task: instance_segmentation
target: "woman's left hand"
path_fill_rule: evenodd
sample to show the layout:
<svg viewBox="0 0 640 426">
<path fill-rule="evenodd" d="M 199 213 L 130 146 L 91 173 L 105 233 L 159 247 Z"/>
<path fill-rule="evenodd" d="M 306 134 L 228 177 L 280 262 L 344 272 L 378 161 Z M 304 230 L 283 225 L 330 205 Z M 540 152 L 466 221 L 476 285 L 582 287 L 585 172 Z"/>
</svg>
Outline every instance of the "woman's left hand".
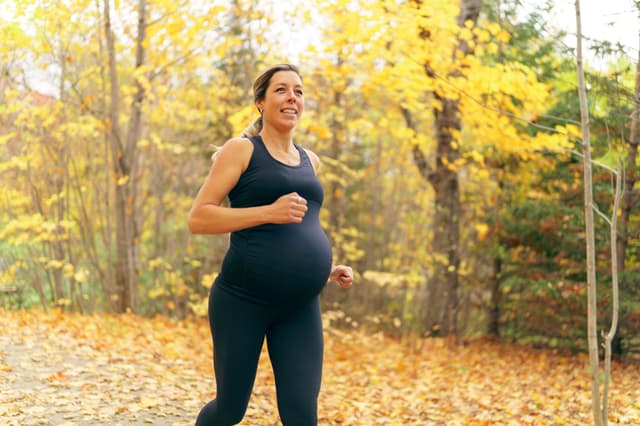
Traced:
<svg viewBox="0 0 640 426">
<path fill-rule="evenodd" d="M 342 288 L 348 288 L 352 285 L 353 281 L 353 271 L 351 267 L 343 265 L 336 265 L 331 272 L 329 280 L 337 282 Z"/>
</svg>

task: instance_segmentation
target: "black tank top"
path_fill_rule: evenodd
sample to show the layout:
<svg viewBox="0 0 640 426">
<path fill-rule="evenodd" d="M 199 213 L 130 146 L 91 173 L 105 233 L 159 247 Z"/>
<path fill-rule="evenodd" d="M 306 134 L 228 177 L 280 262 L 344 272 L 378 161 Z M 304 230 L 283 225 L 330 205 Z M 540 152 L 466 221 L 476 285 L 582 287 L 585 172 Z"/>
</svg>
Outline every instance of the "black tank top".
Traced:
<svg viewBox="0 0 640 426">
<path fill-rule="evenodd" d="M 250 139 L 253 144 L 253 152 L 247 168 L 240 177 L 236 185 L 229 193 L 231 207 L 238 208 L 259 206 L 271 204 L 282 195 L 295 192 L 306 199 L 308 210 L 301 223 L 279 224 L 265 224 L 231 233 L 230 245 L 223 262 L 221 270 L 215 284 L 240 297 L 259 303 L 274 304 L 308 301 L 319 293 L 326 283 L 331 270 L 332 258 L 331 246 L 319 223 L 319 213 L 323 200 L 323 190 L 305 150 L 294 144 L 300 155 L 300 164 L 296 166 L 287 165 L 271 157 L 259 135 Z"/>
</svg>

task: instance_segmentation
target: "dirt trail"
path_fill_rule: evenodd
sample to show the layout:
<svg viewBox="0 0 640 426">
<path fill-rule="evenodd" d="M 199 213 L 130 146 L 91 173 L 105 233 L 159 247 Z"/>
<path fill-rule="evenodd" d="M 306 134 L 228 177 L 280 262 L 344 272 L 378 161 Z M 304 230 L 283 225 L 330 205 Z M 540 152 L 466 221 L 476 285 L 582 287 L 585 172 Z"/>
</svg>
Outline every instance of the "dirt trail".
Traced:
<svg viewBox="0 0 640 426">
<path fill-rule="evenodd" d="M 100 351 L 69 334 L 54 332 L 49 328 L 8 327 L 1 330 L 0 339 L 0 423 L 7 426 L 52 425 L 58 426 L 87 425 L 192 425 L 196 414 L 212 383 L 206 381 L 188 365 L 180 365 L 180 361 L 163 359 L 153 354 L 140 354 L 134 357 L 128 354 Z M 176 381 L 168 376 L 180 374 Z"/>
<path fill-rule="evenodd" d="M 210 330 L 205 319 L 178 320 L 164 317 L 144 318 L 126 314 L 78 314 L 34 311 L 8 312 L 0 309 L 0 426 L 94 426 L 192 425 L 201 406 L 211 398 L 215 385 L 212 375 Z M 481 339 L 456 347 L 441 339 L 421 339 L 411 347 L 381 334 L 325 326 L 325 357 L 322 391 L 319 400 L 319 426 L 512 426 L 591 425 L 589 360 L 585 354 L 571 355 L 557 351 L 540 350 Z M 611 425 L 640 425 L 640 365 L 614 363 L 609 416 Z M 279 426 L 273 375 L 264 349 L 250 403 L 242 425 L 255 426 Z"/>
</svg>

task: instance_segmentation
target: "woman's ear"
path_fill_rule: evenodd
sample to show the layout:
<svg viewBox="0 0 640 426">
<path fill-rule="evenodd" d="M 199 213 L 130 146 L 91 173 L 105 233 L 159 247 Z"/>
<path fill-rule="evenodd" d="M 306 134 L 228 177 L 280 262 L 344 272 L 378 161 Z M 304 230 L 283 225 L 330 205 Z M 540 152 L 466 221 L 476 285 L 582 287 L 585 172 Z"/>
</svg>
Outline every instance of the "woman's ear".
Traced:
<svg viewBox="0 0 640 426">
<path fill-rule="evenodd" d="M 262 115 L 263 111 L 263 106 L 261 101 L 257 101 L 255 104 L 260 114 Z"/>
</svg>

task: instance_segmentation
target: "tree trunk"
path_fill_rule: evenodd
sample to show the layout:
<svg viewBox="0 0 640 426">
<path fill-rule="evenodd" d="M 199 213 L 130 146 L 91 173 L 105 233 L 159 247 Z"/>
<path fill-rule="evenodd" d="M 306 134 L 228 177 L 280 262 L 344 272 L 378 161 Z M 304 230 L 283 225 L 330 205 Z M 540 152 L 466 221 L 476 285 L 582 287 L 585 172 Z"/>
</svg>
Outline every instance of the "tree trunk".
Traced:
<svg viewBox="0 0 640 426">
<path fill-rule="evenodd" d="M 433 275 L 428 285 L 428 298 L 425 319 L 425 329 L 433 334 L 446 335 L 457 333 L 457 316 L 459 277 L 458 272 L 460 261 L 460 234 L 459 223 L 461 207 L 458 173 L 453 166 L 459 158 L 458 144 L 453 135 L 458 134 L 462 126 L 459 115 L 459 102 L 433 93 L 441 107 L 434 109 L 435 126 L 437 146 L 435 167 L 431 169 L 423 152 L 416 146 L 413 151 L 414 160 L 422 175 L 433 187 L 435 194 L 435 213 L 433 225 L 434 234 L 432 249 L 435 256 Z M 463 26 L 468 20 L 476 24 L 483 0 L 461 0 L 458 25 Z M 461 39 L 451 57 L 455 59 L 458 54 L 466 55 L 472 53 L 469 45 Z M 408 125 L 416 130 L 408 111 L 403 111 Z M 425 64 L 426 74 L 431 74 L 429 65 Z M 427 32 L 422 37 L 428 37 Z"/>
<path fill-rule="evenodd" d="M 136 222 L 138 215 L 138 207 L 136 203 L 138 150 L 137 145 L 141 130 L 141 106 L 144 99 L 144 90 L 139 81 L 140 76 L 136 76 L 136 93 L 132 102 L 127 135 L 124 141 L 118 118 L 120 110 L 119 86 L 114 37 L 111 27 L 109 1 L 104 2 L 105 27 L 111 94 L 109 109 L 109 135 L 112 161 L 115 175 L 116 249 L 115 294 L 116 308 L 119 312 L 136 311 L 137 299 L 138 228 Z M 136 70 L 140 68 L 144 60 L 143 42 L 145 37 L 146 23 L 146 0 L 138 0 L 138 33 L 136 43 Z"/>
<path fill-rule="evenodd" d="M 503 200 L 502 195 L 504 191 L 504 186 L 503 171 L 505 166 L 498 166 L 497 179 L 498 191 L 493 214 L 495 218 L 494 230 L 493 267 L 493 273 L 491 287 L 491 298 L 489 312 L 489 316 L 488 333 L 495 337 L 500 337 L 500 321 L 501 311 L 500 307 L 501 301 L 501 285 L 504 279 L 503 272 L 503 261 L 500 248 L 501 244 L 499 234 L 502 227 L 502 222 L 501 211 L 503 204 Z"/>
<path fill-rule="evenodd" d="M 52 244 L 52 250 L 54 254 L 54 259 L 64 264 L 67 258 L 71 259 L 71 252 L 65 252 L 64 243 L 62 236 L 65 232 L 59 224 L 65 219 L 65 212 L 68 201 L 69 192 L 64 190 L 69 181 L 68 174 L 68 151 L 66 133 L 62 141 L 58 142 L 53 138 L 48 138 L 51 146 L 51 163 L 56 165 L 50 185 L 54 188 L 54 193 L 59 195 L 64 193 L 66 197 L 59 197 L 56 202 L 50 213 L 56 223 L 55 235 L 59 237 Z M 64 285 L 65 281 L 62 268 L 58 268 L 53 272 L 56 292 L 56 302 L 62 302 L 64 299 L 69 300 L 73 300 L 71 293 L 73 286 L 72 280 L 69 280 L 69 292 L 65 296 Z M 66 70 L 65 50 L 61 40 L 58 49 L 58 59 L 61 66 L 58 93 L 59 99 L 64 102 L 66 98 L 65 88 Z M 66 303 L 61 306 L 66 308 Z"/>
<path fill-rule="evenodd" d="M 599 374 L 599 353 L 597 331 L 597 303 L 595 247 L 594 210 L 592 179 L 592 164 L 590 148 L 589 116 L 582 58 L 582 42 L 580 0 L 576 0 L 575 5 L 577 28 L 577 46 L 576 50 L 577 60 L 578 88 L 580 104 L 582 133 L 584 180 L 584 196 L 586 239 L 587 277 L 587 291 L 588 299 L 587 303 L 588 327 L 588 348 L 592 379 L 592 412 L 595 426 L 601 426 L 603 422 L 600 404 L 599 385 L 600 381 Z"/>
<path fill-rule="evenodd" d="M 440 99 L 442 110 L 434 110 L 437 142 L 436 166 L 434 172 L 429 175 L 429 180 L 435 192 L 435 212 L 433 228 L 434 238 L 432 246 L 433 252 L 440 256 L 435 259 L 433 279 L 429 284 L 429 297 L 426 324 L 427 329 L 442 335 L 456 334 L 456 322 L 458 281 L 460 229 L 459 231 L 460 201 L 459 183 L 457 171 L 449 166 L 456 163 L 459 155 L 452 133 L 460 130 L 461 124 L 458 114 L 458 102 L 445 98 Z"/>
<path fill-rule="evenodd" d="M 628 141 L 625 147 L 627 158 L 624 170 L 624 176 L 623 191 L 621 203 L 621 213 L 619 219 L 619 227 L 618 236 L 616 241 L 617 251 L 617 267 L 620 274 L 620 287 L 624 290 L 627 286 L 626 279 L 624 274 L 625 268 L 627 249 L 630 236 L 629 225 L 631 213 L 636 207 L 638 198 L 634 196 L 633 188 L 637 180 L 638 127 L 638 120 L 640 112 L 640 55 L 636 64 L 636 80 L 633 101 L 633 108 L 630 123 L 630 132 Z M 622 341 L 625 337 L 619 333 L 614 338 L 613 345 L 615 349 L 615 353 L 622 354 Z"/>
<path fill-rule="evenodd" d="M 329 207 L 329 222 L 332 235 L 337 236 L 342 235 L 341 231 L 343 223 L 344 213 L 344 200 L 345 192 L 342 183 L 336 179 L 332 179 L 329 186 L 328 203 Z M 344 117 L 336 117 L 334 112 L 331 122 L 332 134 L 332 138 L 330 150 L 331 159 L 338 161 L 342 154 L 343 141 L 341 137 L 344 133 Z M 342 248 L 344 241 L 339 241 L 334 245 L 334 258 L 336 262 L 344 262 Z M 342 97 L 340 92 L 334 92 L 334 100 L 333 104 L 337 110 L 341 110 Z M 342 61 L 338 59 L 338 67 Z"/>
<path fill-rule="evenodd" d="M 105 190 L 101 198 L 95 197 L 94 201 L 95 211 L 102 211 L 105 219 L 105 223 L 103 227 L 99 227 L 103 243 L 106 248 L 104 276 L 100 275 L 106 304 L 110 310 L 114 310 L 116 305 L 112 297 L 115 293 L 115 271 L 113 259 L 112 211 L 111 180 L 112 182 L 111 170 L 107 167 L 109 160 L 111 143 L 110 130 L 105 125 L 102 133 L 103 143 L 103 156 L 105 164 L 103 179 L 95 179 L 93 182 L 95 194 L 101 194 L 101 189 Z M 100 117 L 104 123 L 108 122 L 111 113 L 108 109 L 106 100 L 107 96 L 107 78 L 105 75 L 105 66 L 100 66 L 100 95 L 99 99 L 101 112 Z M 100 39 L 99 45 L 99 52 L 100 62 L 104 64 L 105 52 L 105 44 L 104 40 Z M 106 12 L 104 18 L 100 13 L 100 0 L 95 0 L 96 14 L 106 21 Z M 96 203 L 99 198 L 103 201 L 101 204 Z M 100 26 L 107 26 L 101 21 Z M 102 181 L 104 186 L 100 187 Z M 105 40 L 107 34 L 105 30 Z M 107 54 L 107 62 L 109 57 Z"/>
<path fill-rule="evenodd" d="M 614 203 L 610 220 L 610 233 L 611 263 L 612 307 L 611 325 L 609 331 L 604 337 L 604 359 L 605 365 L 604 369 L 602 409 L 602 415 L 603 423 L 606 425 L 608 421 L 608 397 L 611 372 L 612 343 L 616 335 L 618 325 L 619 305 L 619 274 L 617 256 L 617 245 L 616 247 L 618 213 L 621 199 L 623 194 L 622 190 L 623 172 L 622 160 L 618 156 L 618 164 L 616 178 Z"/>
<path fill-rule="evenodd" d="M 625 147 L 627 152 L 627 159 L 625 167 L 626 172 L 624 177 L 621 213 L 619 220 L 620 226 L 619 234 L 617 239 L 618 257 L 618 270 L 622 273 L 625 269 L 626 252 L 629 236 L 629 222 L 631 213 L 635 205 L 636 198 L 634 199 L 633 189 L 637 179 L 637 166 L 636 162 L 638 147 L 638 122 L 640 111 L 640 53 L 636 65 L 636 78 L 633 102 L 633 109 L 630 122 L 630 134 L 627 146 Z"/>
<path fill-rule="evenodd" d="M 493 279 L 491 291 L 491 305 L 489 315 L 488 333 L 495 337 L 500 337 L 500 313 L 501 315 L 500 306 L 501 296 L 500 287 L 502 280 L 502 260 L 499 254 L 495 254 L 493 261 Z"/>
</svg>

